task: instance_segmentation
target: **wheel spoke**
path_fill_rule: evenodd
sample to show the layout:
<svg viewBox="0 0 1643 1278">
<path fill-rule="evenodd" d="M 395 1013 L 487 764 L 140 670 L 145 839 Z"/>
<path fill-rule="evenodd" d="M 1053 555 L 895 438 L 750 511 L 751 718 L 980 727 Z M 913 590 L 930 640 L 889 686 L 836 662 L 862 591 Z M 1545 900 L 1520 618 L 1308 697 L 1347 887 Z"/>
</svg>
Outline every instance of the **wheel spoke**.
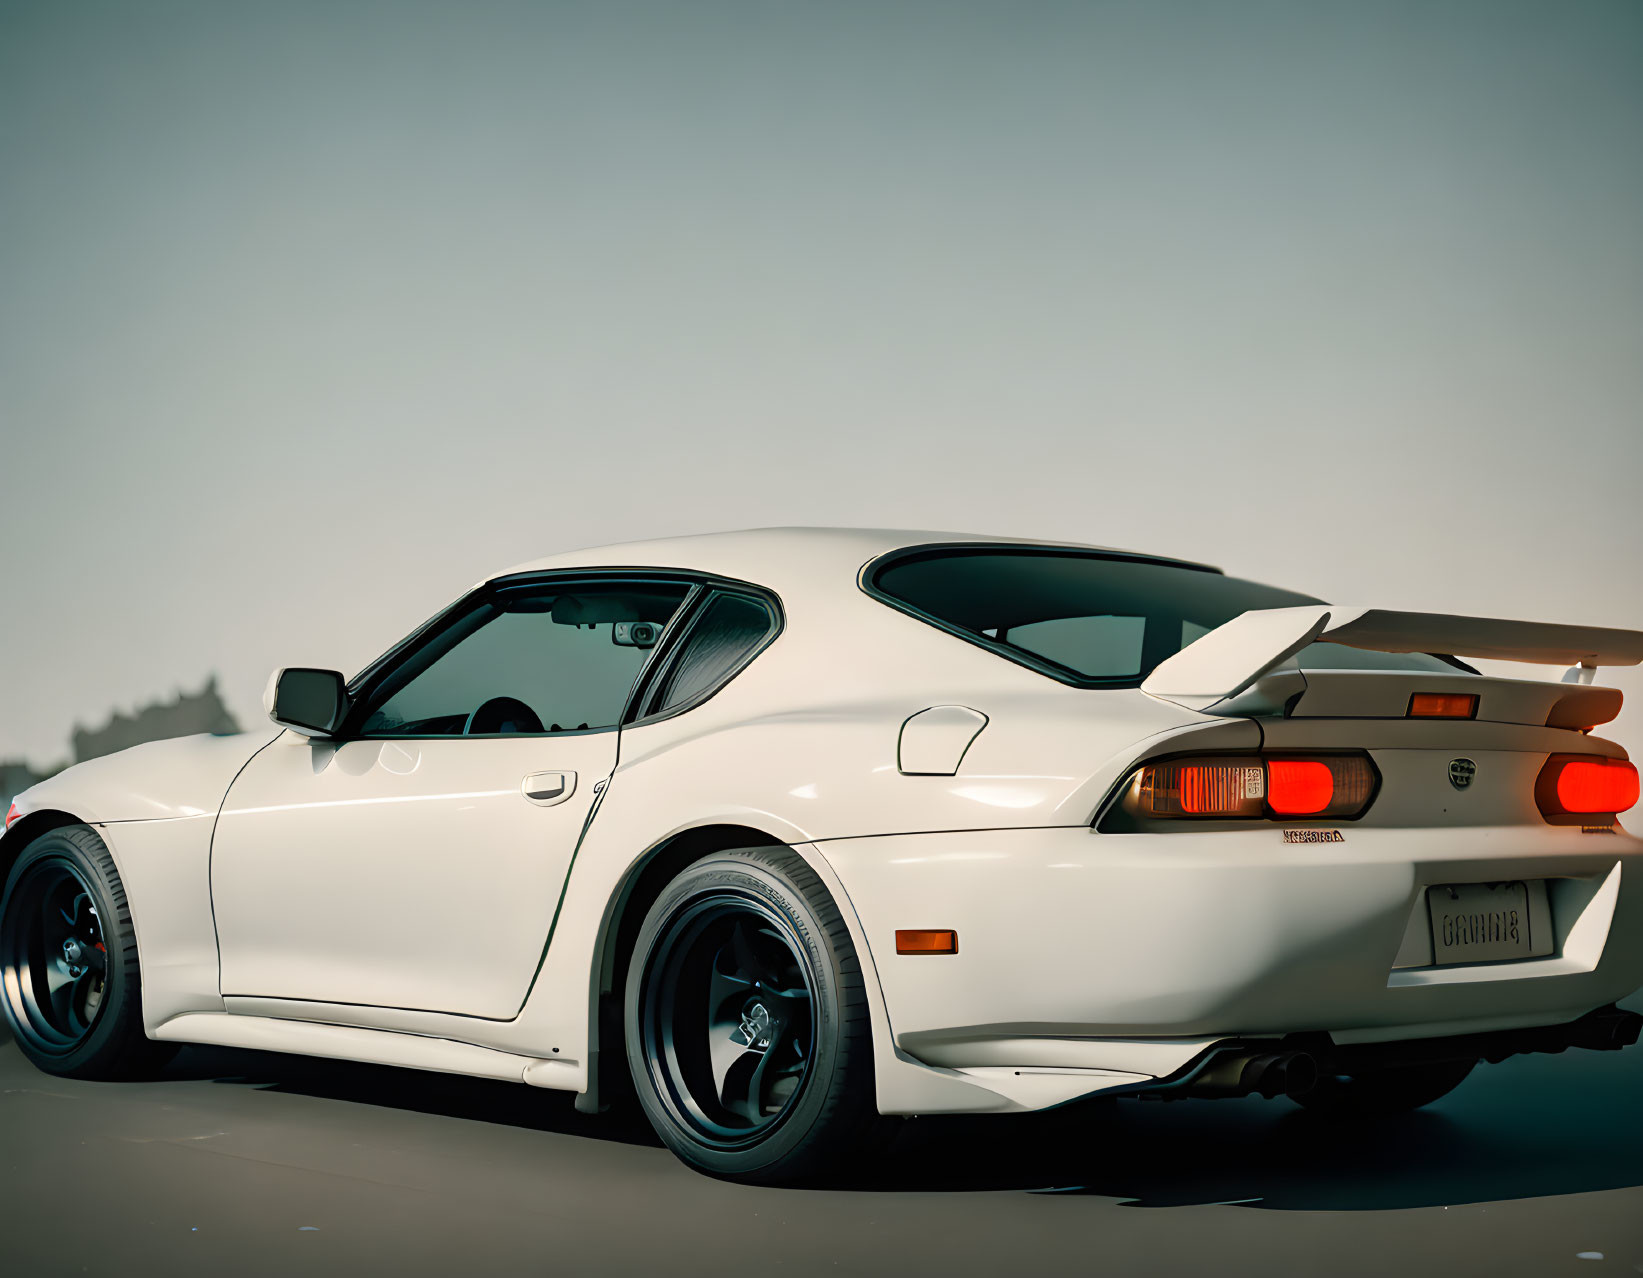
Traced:
<svg viewBox="0 0 1643 1278">
<path fill-rule="evenodd" d="M 59 990 L 73 983 L 74 978 L 67 969 L 65 962 L 59 956 L 50 958 L 43 964 L 48 994 L 54 1000 Z"/>
<path fill-rule="evenodd" d="M 739 1022 L 739 1008 L 747 998 L 752 988 L 752 978 L 736 973 L 727 973 L 722 969 L 727 963 L 735 960 L 722 949 L 715 959 L 709 981 L 708 1000 L 708 1018 L 711 1026 L 727 1020 L 733 1023 Z"/>
<path fill-rule="evenodd" d="M 732 1114 L 746 1118 L 750 1083 L 759 1061 L 760 1054 L 747 1048 L 740 1048 L 731 1053 L 721 1049 L 714 1051 L 715 1080 L 716 1094 L 721 1105 Z M 718 1067 L 721 1061 L 725 1063 L 722 1073 Z"/>
<path fill-rule="evenodd" d="M 769 1088 L 773 1073 L 781 1072 L 771 1069 L 779 1048 L 787 1044 L 787 1023 L 779 1017 L 773 1024 L 770 1034 L 769 1047 L 761 1054 L 748 1082 L 747 1097 L 743 1113 L 750 1121 L 757 1123 L 763 1120 L 769 1096 Z"/>
<path fill-rule="evenodd" d="M 85 893 L 79 893 L 72 899 L 72 912 L 68 909 L 59 910 L 72 931 L 78 931 L 83 925 L 81 918 L 82 902 L 89 907 L 90 897 Z"/>
<path fill-rule="evenodd" d="M 780 980 L 759 951 L 759 943 L 748 931 L 746 919 L 738 919 L 732 934 L 732 948 L 739 971 L 763 986 L 773 989 L 780 987 Z"/>
<path fill-rule="evenodd" d="M 732 948 L 739 969 L 759 984 L 762 993 L 768 992 L 772 997 L 788 1000 L 808 1000 L 809 992 L 802 982 L 795 986 L 783 985 L 789 971 L 797 976 L 798 968 L 785 946 L 762 931 L 749 932 L 744 923 L 739 922 L 732 938 Z M 781 945 L 780 957 L 773 962 L 767 951 Z"/>
<path fill-rule="evenodd" d="M 49 1002 L 58 1028 L 74 1036 L 84 1033 L 86 1026 L 77 1009 L 84 976 L 76 978 L 61 970 L 55 961 L 48 972 Z M 56 972 L 55 978 L 50 972 Z"/>
<path fill-rule="evenodd" d="M 778 1049 L 788 1042 L 786 1022 L 778 1019 L 773 1024 L 770 1035 L 770 1046 L 764 1050 L 743 1049 L 728 1062 L 723 1074 L 715 1076 L 719 1098 L 725 1109 L 756 1125 L 764 1121 L 772 1079 L 786 1072 L 779 1068 L 772 1068 Z"/>
<path fill-rule="evenodd" d="M 62 940 L 66 934 L 64 924 L 58 920 L 62 917 L 62 907 L 57 902 L 58 892 L 52 891 L 45 894 L 40 901 L 40 917 L 38 929 L 39 939 L 49 960 L 60 952 Z"/>
</svg>

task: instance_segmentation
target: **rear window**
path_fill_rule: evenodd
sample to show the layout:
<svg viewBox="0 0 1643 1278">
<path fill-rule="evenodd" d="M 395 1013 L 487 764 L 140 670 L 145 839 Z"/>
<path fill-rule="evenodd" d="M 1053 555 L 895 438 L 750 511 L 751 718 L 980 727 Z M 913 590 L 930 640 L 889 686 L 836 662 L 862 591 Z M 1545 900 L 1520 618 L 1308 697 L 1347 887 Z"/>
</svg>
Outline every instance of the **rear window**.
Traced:
<svg viewBox="0 0 1643 1278">
<path fill-rule="evenodd" d="M 940 628 L 1060 680 L 1082 686 L 1135 687 L 1159 664 L 1210 630 L 1251 609 L 1282 608 L 1324 602 L 1310 596 L 1231 577 L 1210 569 L 1075 551 L 986 547 L 917 549 L 895 553 L 870 566 L 864 580 L 869 593 Z M 1371 652 L 1318 642 L 1300 652 L 1301 668 L 1454 671 L 1457 664 L 1436 656 Z"/>
</svg>

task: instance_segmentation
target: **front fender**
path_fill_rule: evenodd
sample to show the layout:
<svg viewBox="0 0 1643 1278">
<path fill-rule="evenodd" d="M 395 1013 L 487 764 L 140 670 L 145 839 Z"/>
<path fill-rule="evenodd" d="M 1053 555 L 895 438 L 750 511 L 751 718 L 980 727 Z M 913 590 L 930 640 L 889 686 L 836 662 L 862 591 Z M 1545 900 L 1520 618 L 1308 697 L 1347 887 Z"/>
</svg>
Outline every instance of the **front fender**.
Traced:
<svg viewBox="0 0 1643 1278">
<path fill-rule="evenodd" d="M 226 736 L 199 735 L 149 743 L 77 764 L 23 792 L 15 801 L 20 816 L 47 809 L 70 813 L 89 825 L 215 815 L 236 775 L 254 755 L 276 738 L 277 733 L 267 730 Z"/>
</svg>

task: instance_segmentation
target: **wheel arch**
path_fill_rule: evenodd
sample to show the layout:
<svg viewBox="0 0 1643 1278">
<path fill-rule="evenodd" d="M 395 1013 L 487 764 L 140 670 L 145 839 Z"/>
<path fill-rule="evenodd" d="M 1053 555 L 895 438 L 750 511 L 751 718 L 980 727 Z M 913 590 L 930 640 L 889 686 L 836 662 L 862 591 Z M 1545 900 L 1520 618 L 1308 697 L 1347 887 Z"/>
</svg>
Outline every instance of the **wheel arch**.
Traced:
<svg viewBox="0 0 1643 1278">
<path fill-rule="evenodd" d="M 93 825 L 80 816 L 62 809 L 40 809 L 23 814 L 0 838 L 0 893 L 8 880 L 12 870 L 25 848 L 40 836 L 54 829 L 77 825 Z"/>
<path fill-rule="evenodd" d="M 630 866 L 613 894 L 597 938 L 590 983 L 588 1040 L 590 1059 L 588 1090 L 578 1102 L 588 1108 L 599 1108 L 601 1093 L 622 1089 L 627 1081 L 621 1001 L 634 942 L 645 917 L 666 886 L 688 866 L 716 853 L 740 848 L 789 846 L 784 840 L 763 829 L 735 823 L 716 823 L 680 830 L 653 845 Z"/>
</svg>

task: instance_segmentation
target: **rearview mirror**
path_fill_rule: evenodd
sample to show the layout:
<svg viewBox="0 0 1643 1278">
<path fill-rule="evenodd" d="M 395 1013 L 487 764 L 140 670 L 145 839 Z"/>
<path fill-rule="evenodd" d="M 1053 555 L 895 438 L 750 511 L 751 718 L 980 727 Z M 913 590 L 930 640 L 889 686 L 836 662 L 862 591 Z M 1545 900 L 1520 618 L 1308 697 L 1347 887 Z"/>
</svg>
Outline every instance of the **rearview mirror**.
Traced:
<svg viewBox="0 0 1643 1278">
<path fill-rule="evenodd" d="M 348 701 L 344 676 L 333 670 L 294 667 L 278 669 L 271 677 L 264 694 L 264 706 L 273 723 L 308 736 L 329 736 L 339 729 L 347 711 Z"/>
<path fill-rule="evenodd" d="M 659 639 L 662 628 L 658 623 L 643 621 L 618 621 L 613 624 L 611 639 L 614 644 L 620 646 L 630 646 L 642 649 L 653 648 Z"/>
</svg>

